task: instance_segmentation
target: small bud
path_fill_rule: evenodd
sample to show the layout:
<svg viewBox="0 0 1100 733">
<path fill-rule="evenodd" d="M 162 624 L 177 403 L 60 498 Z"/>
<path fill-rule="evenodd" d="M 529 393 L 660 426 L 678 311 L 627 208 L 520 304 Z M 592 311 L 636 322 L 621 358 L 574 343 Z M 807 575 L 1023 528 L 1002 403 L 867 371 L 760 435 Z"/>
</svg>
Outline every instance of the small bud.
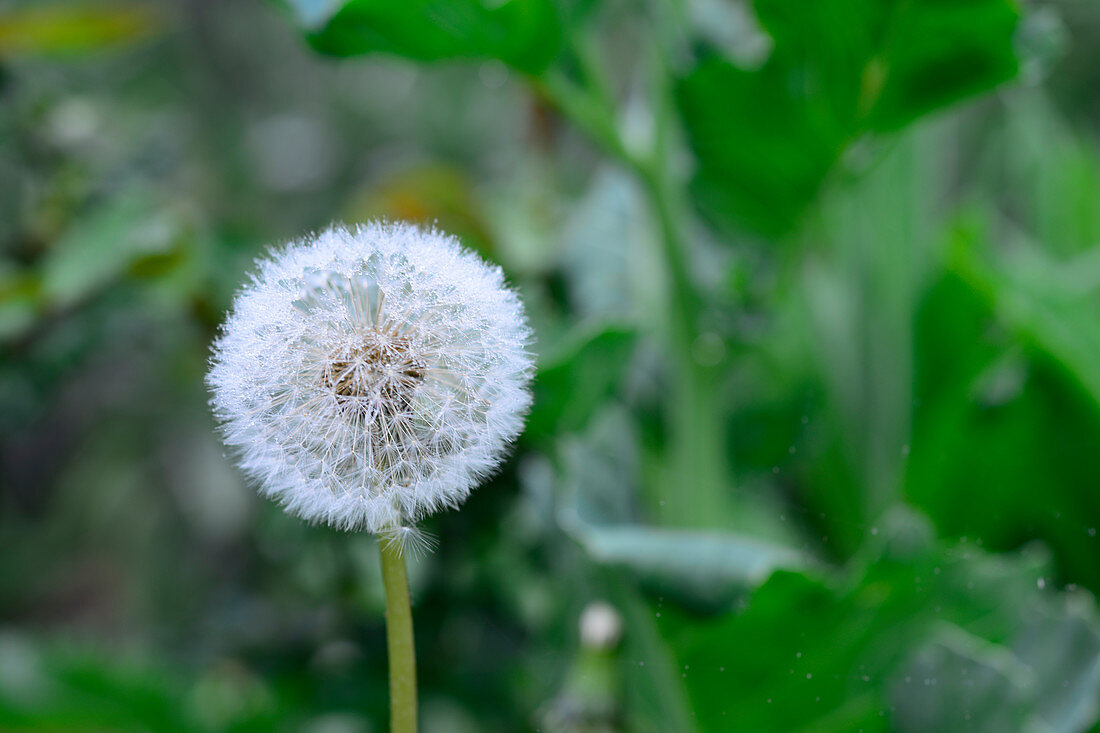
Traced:
<svg viewBox="0 0 1100 733">
<path fill-rule="evenodd" d="M 580 633 L 582 645 L 586 648 L 596 650 L 606 650 L 614 648 L 620 639 L 622 630 L 622 621 L 618 612 L 609 603 L 599 601 L 590 604 L 584 609 L 580 618 Z"/>
</svg>

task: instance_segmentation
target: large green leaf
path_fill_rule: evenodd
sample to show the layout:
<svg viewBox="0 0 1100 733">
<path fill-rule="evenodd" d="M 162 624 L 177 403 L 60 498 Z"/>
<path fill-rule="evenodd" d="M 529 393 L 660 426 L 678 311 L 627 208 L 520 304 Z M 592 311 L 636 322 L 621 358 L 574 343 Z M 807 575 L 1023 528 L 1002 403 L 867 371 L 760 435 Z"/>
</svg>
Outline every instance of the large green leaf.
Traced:
<svg viewBox="0 0 1100 733">
<path fill-rule="evenodd" d="M 1100 588 L 1100 574 L 1095 565 L 1096 527 L 1100 525 L 1100 498 L 1093 488 L 1100 464 L 1095 448 L 1100 436 L 1100 378 L 1095 355 L 1100 346 L 1100 304 L 1090 283 L 1100 282 L 1100 263 L 1089 253 L 1060 264 L 1022 245 L 1009 254 L 984 251 L 988 236 L 980 225 L 959 232 L 948 272 L 928 291 L 917 314 L 915 350 L 916 381 L 914 425 L 906 475 L 906 494 L 933 517 L 941 531 L 949 535 L 979 536 L 992 548 L 1013 547 L 1024 537 L 1041 537 L 1058 551 L 1066 579 Z"/>
<path fill-rule="evenodd" d="M 310 42 L 319 51 L 339 56 L 348 56 L 380 52 L 422 61 L 461 59 L 497 59 L 521 71 L 534 74 L 544 70 L 555 59 L 562 44 L 562 25 L 557 6 L 550 0 L 509 0 L 493 3 L 476 0 L 409 0 L 397 3 L 380 0 L 358 0 L 322 2 L 315 0 L 287 0 L 308 33 Z"/>
<path fill-rule="evenodd" d="M 1096 709 L 1088 704 L 1100 690 L 1100 625 L 1090 596 L 1065 596 L 1042 590 L 1048 571 L 1045 553 L 1029 552 L 1007 559 L 987 555 L 972 545 L 940 548 L 916 517 L 901 512 L 887 522 L 872 560 L 841 583 L 826 583 L 795 572 L 780 571 L 753 594 L 746 611 L 706 620 L 665 611 L 659 624 L 677 658 L 700 729 L 729 731 L 1028 730 L 1080 731 L 1096 720 Z M 1004 705 L 985 704 L 999 695 L 1013 695 Z"/>
<path fill-rule="evenodd" d="M 824 0 L 810 4 L 793 0 L 756 0 L 754 6 L 762 28 L 773 38 L 774 46 L 766 62 L 759 69 L 747 69 L 706 50 L 697 64 L 677 82 L 677 99 L 698 164 L 693 186 L 703 210 L 717 222 L 773 235 L 790 229 L 847 147 L 864 133 L 899 129 L 920 115 L 1012 78 L 1018 68 L 1012 40 L 1019 14 L 1012 0 Z"/>
</svg>

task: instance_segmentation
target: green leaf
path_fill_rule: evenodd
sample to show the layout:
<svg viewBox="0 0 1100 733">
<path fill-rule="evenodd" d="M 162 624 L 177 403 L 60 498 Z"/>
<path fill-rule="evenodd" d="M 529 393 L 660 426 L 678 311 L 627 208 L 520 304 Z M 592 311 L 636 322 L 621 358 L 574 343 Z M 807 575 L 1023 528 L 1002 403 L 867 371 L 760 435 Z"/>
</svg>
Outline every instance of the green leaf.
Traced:
<svg viewBox="0 0 1100 733">
<path fill-rule="evenodd" d="M 563 40 L 562 22 L 556 5 L 549 0 L 511 0 L 500 3 L 487 3 L 480 0 L 409 0 L 399 3 L 376 0 L 350 0 L 346 2 L 318 2 L 314 0 L 287 0 L 300 22 L 307 29 L 310 43 L 319 51 L 338 56 L 349 56 L 380 52 L 422 61 L 465 59 L 497 59 L 523 72 L 537 74 L 546 69 L 557 56 Z"/>
<path fill-rule="evenodd" d="M 797 568 L 807 565 L 806 557 L 793 549 L 771 542 L 738 534 L 690 530 L 673 530 L 644 526 L 599 526 L 578 521 L 569 528 L 595 562 L 629 569 L 641 580 L 652 586 L 659 585 L 674 587 L 682 594 L 700 598 L 726 596 L 729 590 L 742 591 L 756 587 L 767 579 L 775 570 Z"/>
<path fill-rule="evenodd" d="M 1053 262 L 1037 246 L 1018 249 L 1004 267 L 992 267 L 973 257 L 956 263 L 957 270 L 981 292 L 986 294 L 999 317 L 1020 336 L 1021 340 L 1049 354 L 1073 378 L 1100 409 L 1100 327 L 1100 302 L 1091 291 L 1100 286 L 1100 250 L 1092 249 L 1064 263 Z"/>
<path fill-rule="evenodd" d="M 561 474 L 564 503 L 558 513 L 559 525 L 585 549 L 592 561 L 628 570 L 645 585 L 676 596 L 693 605 L 704 607 L 726 607 L 746 592 L 757 587 L 779 568 L 805 568 L 812 564 L 807 554 L 777 539 L 727 532 L 657 528 L 642 524 L 636 508 L 638 477 L 638 455 L 629 418 L 623 411 L 605 411 L 583 438 L 563 440 L 560 446 Z"/>
<path fill-rule="evenodd" d="M 897 129 L 923 114 L 1012 78 L 1018 66 L 1012 43 L 1019 12 L 1011 0 L 918 1 L 825 0 L 808 4 L 794 0 L 756 0 L 754 6 L 761 25 L 774 41 L 772 53 L 759 69 L 747 69 L 709 51 L 677 82 L 677 100 L 698 165 L 692 187 L 705 213 L 717 223 L 770 235 L 783 233 L 794 225 L 846 148 L 864 133 Z"/>
<path fill-rule="evenodd" d="M 1100 261 L 1093 252 L 1057 264 L 1021 242 L 1007 253 L 987 251 L 991 235 L 979 224 L 960 225 L 949 270 L 928 291 L 916 317 L 914 425 L 905 479 L 907 497 L 931 515 L 944 535 L 981 536 L 989 548 L 1012 548 L 1024 537 L 1040 537 L 1058 551 L 1067 580 L 1095 585 L 1100 579 L 1095 562 L 1095 532 L 1100 523 L 1100 497 L 1093 489 L 1100 462 L 1094 447 L 1100 439 L 1100 378 L 1094 353 L 1100 348 L 1100 309 L 1094 283 L 1100 282 Z"/>
<path fill-rule="evenodd" d="M 68 307 L 106 286 L 140 262 L 158 259 L 169 253 L 177 244 L 180 224 L 170 213 L 143 192 L 129 191 L 106 203 L 72 224 L 59 239 L 55 241 L 41 263 L 41 295 L 47 307 L 55 309 Z"/>
<path fill-rule="evenodd" d="M 876 99 L 866 99 L 871 108 L 868 121 L 871 129 L 888 130 L 904 126 L 917 117 L 993 87 L 1014 77 L 1019 64 L 1013 43 L 1019 17 L 1016 3 L 1011 0 L 924 0 L 920 2 L 896 2 L 888 28 L 879 39 L 880 49 L 865 71 L 865 93 L 874 96 L 877 75 L 882 74 L 881 89 Z"/>
<path fill-rule="evenodd" d="M 1087 729 L 1096 719 L 1095 697 L 1100 685 L 1100 645 L 1094 609 L 1083 598 L 1075 597 L 1047 603 L 1029 604 L 1016 635 L 1005 645 L 991 643 L 952 624 L 934 624 L 930 638 L 912 656 L 895 678 L 893 694 L 899 730 L 916 732 L 925 730 L 996 733 L 1007 730 L 1048 731 L 1052 733 L 1070 733 Z"/>
<path fill-rule="evenodd" d="M 617 608 L 623 613 L 625 627 L 629 630 L 623 641 L 622 658 L 630 660 L 645 660 L 645 664 L 625 664 L 622 673 L 626 683 L 627 723 L 625 729 L 642 733 L 680 733 L 694 730 L 686 692 L 667 644 L 658 632 L 655 616 L 639 591 L 623 582 L 612 586 Z"/>
<path fill-rule="evenodd" d="M 1079 730 L 1095 721 L 1097 711 L 1087 704 L 1100 690 L 1100 620 L 1090 596 L 1065 596 L 1042 590 L 1042 579 L 1049 571 L 1045 554 L 1030 551 L 1008 559 L 987 555 L 973 546 L 914 545 L 903 536 L 914 527 L 911 515 L 893 515 L 871 560 L 842 583 L 828 583 L 793 572 L 779 571 L 752 595 L 746 611 L 710 619 L 685 616 L 664 604 L 659 625 L 676 655 L 700 729 L 733 731 L 1026 730 L 1029 723 L 1059 730 Z M 1020 693 L 1004 706 L 980 705 L 982 692 L 1008 691 L 1007 683 Z M 929 647 L 946 644 L 966 654 L 967 667 L 958 666 L 955 658 L 927 657 Z M 931 703 L 929 695 L 945 700 L 972 700 L 973 708 Z"/>
<path fill-rule="evenodd" d="M 142 191 L 127 190 L 73 221 L 49 247 L 35 267 L 18 267 L 0 262 L 0 342 L 25 336 L 45 317 L 70 309 L 126 277 L 157 280 L 180 269 L 185 256 L 181 241 L 184 226 L 177 213 L 165 207 Z"/>
</svg>

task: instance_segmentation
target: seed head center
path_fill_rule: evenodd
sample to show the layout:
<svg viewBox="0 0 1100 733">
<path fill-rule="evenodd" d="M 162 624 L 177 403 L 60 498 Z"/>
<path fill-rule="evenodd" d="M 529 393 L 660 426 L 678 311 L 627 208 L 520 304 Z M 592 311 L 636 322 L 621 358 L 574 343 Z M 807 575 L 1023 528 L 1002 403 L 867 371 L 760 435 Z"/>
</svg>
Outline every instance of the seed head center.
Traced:
<svg viewBox="0 0 1100 733">
<path fill-rule="evenodd" d="M 414 391 L 425 379 L 427 366 L 414 344 L 409 338 L 379 331 L 369 331 L 356 343 L 333 354 L 322 375 L 323 386 L 333 394 L 341 407 L 364 411 L 373 405 L 383 413 L 392 415 L 406 410 Z"/>
</svg>

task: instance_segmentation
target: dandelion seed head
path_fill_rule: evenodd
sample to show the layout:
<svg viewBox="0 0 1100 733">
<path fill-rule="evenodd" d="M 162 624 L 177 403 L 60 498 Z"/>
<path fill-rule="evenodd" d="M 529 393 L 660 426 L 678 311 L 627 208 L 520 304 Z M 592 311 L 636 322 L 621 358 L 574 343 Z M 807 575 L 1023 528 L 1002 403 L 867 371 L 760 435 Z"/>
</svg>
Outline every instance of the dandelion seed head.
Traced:
<svg viewBox="0 0 1100 733">
<path fill-rule="evenodd" d="M 307 241 L 295 242 L 268 253 L 238 296 L 217 340 L 207 380 L 226 443 L 237 450 L 243 470 L 258 482 L 260 490 L 303 519 L 378 533 L 410 526 L 427 514 L 460 504 L 475 485 L 496 469 L 510 443 L 519 435 L 530 402 L 529 383 L 533 370 L 529 330 L 521 303 L 505 283 L 502 272 L 461 247 L 452 236 L 407 225 L 374 223 L 351 229 L 334 227 Z"/>
</svg>

